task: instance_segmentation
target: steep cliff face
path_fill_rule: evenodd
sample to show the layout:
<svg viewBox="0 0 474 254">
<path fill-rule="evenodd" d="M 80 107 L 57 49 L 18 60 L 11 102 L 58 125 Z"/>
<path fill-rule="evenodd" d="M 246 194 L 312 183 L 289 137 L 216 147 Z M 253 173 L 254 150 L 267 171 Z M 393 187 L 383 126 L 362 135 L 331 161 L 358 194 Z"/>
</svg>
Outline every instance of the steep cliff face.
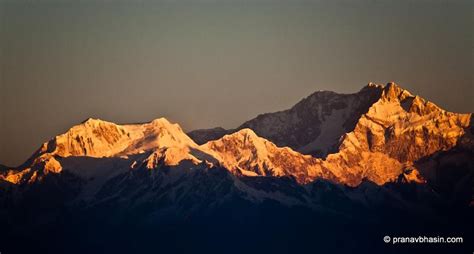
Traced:
<svg viewBox="0 0 474 254">
<path fill-rule="evenodd" d="M 326 91 L 322 91 L 316 92 L 304 99 L 288 110 L 274 113 L 260 115 L 256 118 L 246 122 L 237 129 L 248 128 L 253 129 L 258 135 L 270 140 L 279 146 L 288 146 L 300 152 L 318 157 L 324 157 L 329 153 L 336 151 L 339 139 L 343 134 L 353 130 L 356 123 L 360 115 L 364 114 L 368 109 L 380 96 L 382 90 L 380 86 L 370 84 L 357 93 L 351 94 L 342 94 Z"/>
<path fill-rule="evenodd" d="M 348 133 L 343 137 L 338 153 L 329 155 L 323 166 L 333 169 L 339 176 L 346 178 L 348 183 L 356 185 L 365 177 L 379 184 L 392 181 L 400 174 L 414 169 L 413 162 L 419 159 L 437 152 L 453 148 L 469 126 L 471 114 L 458 114 L 444 111 L 432 103 L 412 94 L 393 83 L 390 83 L 384 87 L 381 98 L 371 106 L 366 114 L 362 115 L 355 127 L 354 131 Z"/>
<path fill-rule="evenodd" d="M 410 93 L 393 83 L 389 83 L 384 89 L 381 99 L 372 105 L 366 114 L 362 115 L 357 124 L 353 132 L 348 133 L 342 142 L 341 149 L 356 149 L 373 152 L 381 152 L 401 162 L 413 161 L 441 150 L 446 150 L 454 147 L 461 136 L 465 133 L 464 129 L 468 127 L 470 122 L 471 114 L 458 114 L 444 111 L 432 103 Z M 350 142 L 356 140 L 358 142 Z"/>
<path fill-rule="evenodd" d="M 246 122 L 234 130 L 226 130 L 219 128 L 192 131 L 188 133 L 197 143 L 203 143 L 220 138 L 225 135 L 241 129 L 247 128 L 251 129 L 259 136 L 269 140 L 278 146 L 282 147 L 287 146 L 296 151 L 318 157 L 325 157 L 328 153 L 332 153 L 337 151 L 339 139 L 343 134 L 353 130 L 359 118 L 362 114 L 366 113 L 369 107 L 380 98 L 382 92 L 383 86 L 377 85 L 371 83 L 356 93 L 352 94 L 340 94 L 328 91 L 319 91 L 312 94 L 299 102 L 290 109 L 273 113 L 262 114 Z"/>
</svg>

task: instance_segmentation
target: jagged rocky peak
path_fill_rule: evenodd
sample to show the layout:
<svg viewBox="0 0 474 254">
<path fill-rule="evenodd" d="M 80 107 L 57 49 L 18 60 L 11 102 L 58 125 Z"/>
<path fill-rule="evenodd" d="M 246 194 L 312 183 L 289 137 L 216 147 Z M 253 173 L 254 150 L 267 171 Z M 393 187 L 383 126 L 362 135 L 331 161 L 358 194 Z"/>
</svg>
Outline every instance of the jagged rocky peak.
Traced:
<svg viewBox="0 0 474 254">
<path fill-rule="evenodd" d="M 391 82 L 383 87 L 383 92 L 381 98 L 383 100 L 391 102 L 400 103 L 400 105 L 406 112 L 413 113 L 417 113 L 418 115 L 422 115 L 429 114 L 436 111 L 443 111 L 442 109 L 433 103 L 422 98 L 420 96 L 411 94 L 409 91 L 404 89 L 395 83 Z"/>
<path fill-rule="evenodd" d="M 399 100 L 401 101 L 408 97 L 414 97 L 411 93 L 406 90 L 402 88 L 394 82 L 389 82 L 383 89 L 382 98 L 389 100 Z"/>
<path fill-rule="evenodd" d="M 266 145 L 271 143 L 263 138 L 258 137 L 256 133 L 252 130 L 248 128 L 244 128 L 231 134 L 225 135 L 220 139 L 206 143 L 203 147 L 209 147 L 213 149 L 236 149 L 247 148 L 251 147 L 255 148 L 255 151 L 258 152 L 262 149 L 266 149 Z M 238 153 L 237 149 L 236 153 Z"/>
<path fill-rule="evenodd" d="M 344 134 L 354 129 L 355 125 L 362 114 L 366 113 L 369 108 L 378 100 L 379 100 L 383 90 L 381 86 L 370 84 L 356 93 L 350 94 L 339 94 L 334 92 L 322 91 L 318 91 L 303 99 L 290 109 L 273 113 L 264 114 L 244 123 L 237 129 L 248 128 L 253 129 L 258 135 L 267 139 L 279 146 L 288 146 L 297 151 L 319 157 L 324 157 L 330 153 L 336 152 L 340 137 Z"/>
<path fill-rule="evenodd" d="M 400 117 L 410 116 L 415 117 L 415 115 L 422 116 L 432 114 L 446 114 L 446 112 L 433 103 L 424 99 L 417 95 L 413 95 L 408 91 L 402 88 L 395 83 L 391 82 L 384 86 L 382 94 L 379 100 L 371 106 L 365 115 L 371 117 L 377 118 L 383 121 L 390 120 L 391 122 L 398 121 Z"/>
<path fill-rule="evenodd" d="M 454 147 L 469 125 L 471 114 L 459 114 L 444 111 L 432 103 L 412 94 L 393 83 L 389 83 L 384 87 L 382 97 L 370 107 L 367 113 L 360 117 L 353 131 L 345 135 L 339 150 L 348 151 L 369 151 L 375 153 L 383 153 L 401 162 L 414 161 L 440 150 L 445 150 Z"/>
<path fill-rule="evenodd" d="M 251 129 L 245 129 L 223 136 L 221 139 L 209 142 L 201 146 L 202 150 L 207 151 L 208 153 L 219 161 L 220 165 L 227 168 L 233 172 L 251 176 L 262 175 L 271 175 L 271 173 L 266 170 L 270 167 L 268 160 L 268 153 L 265 139 L 259 138 Z M 272 172 L 278 175 L 282 173 L 281 171 Z"/>
<path fill-rule="evenodd" d="M 227 138 L 233 137 L 237 137 L 238 138 L 242 137 L 247 140 L 253 140 L 262 139 L 257 136 L 257 135 L 252 129 L 248 128 L 244 128 L 229 135 L 227 135 Z"/>
<path fill-rule="evenodd" d="M 248 162 L 254 160 L 266 160 L 268 153 L 268 149 L 275 147 L 272 143 L 264 139 L 259 137 L 250 129 L 246 128 L 224 136 L 218 140 L 210 141 L 205 144 L 200 146 L 201 150 L 206 151 L 215 158 L 223 165 L 232 169 L 237 168 L 241 162 Z M 248 166 L 242 167 L 248 169 Z M 255 165 L 259 167 L 263 165 Z M 254 169 L 250 169 L 247 171 L 251 171 Z"/>
<path fill-rule="evenodd" d="M 90 117 L 81 122 L 81 124 L 85 125 L 94 126 L 92 125 L 97 125 L 101 123 L 108 122 L 103 120 L 102 120 L 98 118 L 94 118 Z M 110 123 L 109 121 L 108 123 Z"/>
<path fill-rule="evenodd" d="M 318 165 L 319 160 L 310 156 L 301 154 L 288 147 L 278 147 L 270 141 L 258 136 L 253 130 L 246 128 L 227 135 L 218 140 L 210 141 L 199 148 L 205 151 L 219 162 L 220 165 L 239 175 L 256 176 L 293 176 L 298 182 L 303 183 L 309 182 L 318 176 L 323 176 L 331 179 L 334 177 Z"/>
</svg>

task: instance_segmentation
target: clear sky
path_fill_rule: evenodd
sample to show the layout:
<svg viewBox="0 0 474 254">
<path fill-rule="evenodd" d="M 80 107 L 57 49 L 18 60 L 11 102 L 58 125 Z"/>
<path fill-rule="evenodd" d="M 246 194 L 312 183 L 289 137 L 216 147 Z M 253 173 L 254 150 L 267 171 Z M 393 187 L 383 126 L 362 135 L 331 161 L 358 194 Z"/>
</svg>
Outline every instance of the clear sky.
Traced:
<svg viewBox="0 0 474 254">
<path fill-rule="evenodd" d="M 473 1 L 433 0 L 288 1 L 238 0 L 153 1 L 45 1 L 0 0 L 0 163 L 15 166 L 24 161 L 44 142 L 90 116 L 120 123 L 148 121 L 163 116 L 182 125 L 185 130 L 220 126 L 232 128 L 261 113 L 286 109 L 318 89 L 347 93 L 355 92 L 370 81 L 381 83 L 393 81 L 451 111 L 473 112 Z"/>
</svg>

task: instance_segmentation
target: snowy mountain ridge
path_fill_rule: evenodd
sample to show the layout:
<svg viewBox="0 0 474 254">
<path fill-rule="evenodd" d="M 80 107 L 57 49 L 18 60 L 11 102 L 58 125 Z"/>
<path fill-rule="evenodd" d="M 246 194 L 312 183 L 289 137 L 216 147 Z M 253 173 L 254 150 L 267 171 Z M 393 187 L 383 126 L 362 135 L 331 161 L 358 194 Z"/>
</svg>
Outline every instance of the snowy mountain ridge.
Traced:
<svg viewBox="0 0 474 254">
<path fill-rule="evenodd" d="M 459 140 L 464 137 L 471 124 L 471 114 L 460 114 L 444 111 L 434 104 L 410 93 L 392 82 L 384 86 L 369 84 L 356 94 L 340 95 L 330 92 L 317 92 L 297 104 L 291 110 L 265 114 L 245 123 L 241 127 L 218 138 L 199 145 L 186 135 L 178 124 L 172 124 L 163 117 L 147 123 L 121 125 L 97 119 L 89 119 L 48 141 L 21 167 L 10 169 L 4 168 L 0 173 L 0 180 L 19 186 L 41 183 L 49 175 L 71 174 L 79 178 L 83 185 L 79 198 L 92 200 L 118 177 L 126 179 L 140 171 L 158 171 L 165 170 L 191 173 L 193 169 L 208 170 L 219 168 L 227 170 L 232 176 L 234 185 L 252 194 L 254 190 L 237 179 L 266 177 L 273 178 L 292 178 L 301 186 L 319 179 L 349 186 L 358 186 L 365 181 L 370 181 L 378 185 L 403 181 L 424 184 L 427 178 L 422 175 L 430 175 L 435 169 L 424 167 L 421 175 L 417 161 L 443 151 L 448 151 L 457 146 Z M 319 158 L 312 155 L 319 148 L 326 156 Z"/>
</svg>

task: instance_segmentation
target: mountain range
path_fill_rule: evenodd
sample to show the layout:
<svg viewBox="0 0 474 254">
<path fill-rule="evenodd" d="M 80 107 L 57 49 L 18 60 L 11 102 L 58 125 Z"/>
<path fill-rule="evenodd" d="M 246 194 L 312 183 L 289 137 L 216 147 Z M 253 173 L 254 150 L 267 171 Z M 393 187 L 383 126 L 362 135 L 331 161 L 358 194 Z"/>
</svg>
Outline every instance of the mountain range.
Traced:
<svg viewBox="0 0 474 254">
<path fill-rule="evenodd" d="M 46 142 L 23 164 L 15 168 L 0 166 L 0 224 L 6 229 L 0 237 L 9 241 L 8 248 L 25 241 L 34 243 L 46 252 L 62 252 L 77 238 L 86 238 L 80 248 L 68 252 L 90 252 L 106 229 L 128 229 L 120 238 L 108 230 L 105 242 L 133 241 L 124 248 L 116 246 L 111 249 L 118 252 L 136 248 L 134 236 L 151 241 L 138 247 L 143 252 L 149 252 L 153 241 L 159 241 L 164 249 L 175 252 L 178 243 L 169 243 L 181 237 L 195 246 L 204 247 L 209 252 L 217 252 L 217 246 L 226 247 L 235 236 L 250 242 L 227 252 L 256 252 L 262 248 L 266 251 L 287 252 L 293 244 L 303 239 L 308 241 L 300 246 L 309 246 L 311 234 L 321 236 L 320 242 L 326 249 L 344 252 L 358 244 L 370 249 L 386 248 L 380 239 L 381 246 L 371 246 L 370 239 L 360 240 L 356 232 L 365 232 L 375 238 L 381 234 L 374 225 L 389 225 L 385 229 L 397 232 L 409 229 L 416 233 L 428 223 L 442 232 L 461 232 L 467 236 L 473 232 L 468 226 L 473 221 L 474 197 L 474 131 L 472 115 L 449 112 L 393 83 L 382 85 L 370 83 L 357 93 L 341 94 L 325 91 L 315 92 L 287 110 L 259 115 L 234 129 L 214 128 L 184 132 L 180 126 L 162 118 L 140 124 L 118 124 L 98 119 L 88 119 Z M 347 230 L 348 246 L 335 246 L 333 235 L 339 234 L 348 225 L 369 229 Z M 261 225 L 265 221 L 265 230 L 258 234 L 248 233 L 249 226 Z M 267 247 L 275 238 L 287 243 L 285 248 Z M 182 232 L 173 230 L 181 227 L 197 234 L 192 236 L 176 236 Z M 211 235 L 216 241 L 210 241 L 202 226 L 215 229 Z M 298 239 L 287 235 L 290 229 L 297 232 Z M 273 238 L 266 238 L 270 231 L 281 233 Z M 216 231 L 233 236 L 224 240 Z M 148 238 L 150 232 L 163 241 Z M 52 239 L 61 239 L 60 243 L 50 244 Z M 71 230 L 74 237 L 65 237 Z M 272 229 L 273 225 L 280 225 L 278 229 Z"/>
</svg>

